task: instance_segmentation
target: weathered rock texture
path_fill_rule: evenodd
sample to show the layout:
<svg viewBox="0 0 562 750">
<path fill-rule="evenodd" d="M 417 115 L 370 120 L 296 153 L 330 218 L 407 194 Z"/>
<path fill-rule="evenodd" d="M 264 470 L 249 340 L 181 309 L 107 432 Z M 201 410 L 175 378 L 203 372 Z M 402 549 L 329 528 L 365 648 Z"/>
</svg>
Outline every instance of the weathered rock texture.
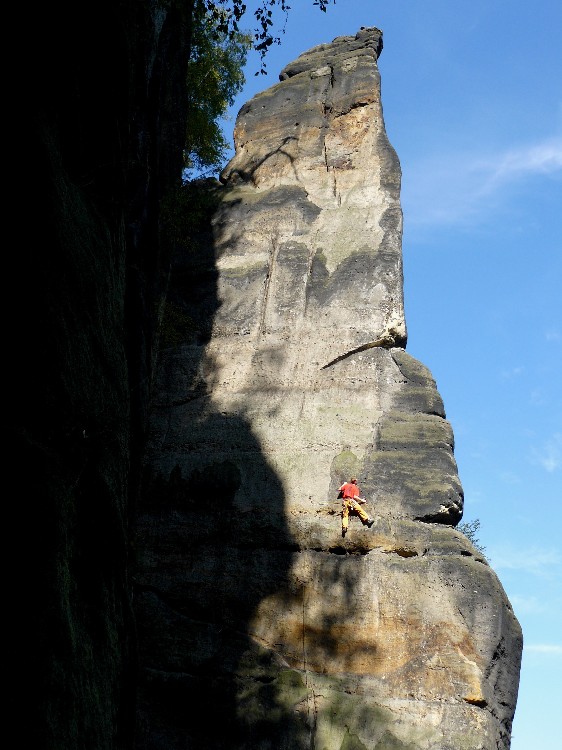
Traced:
<svg viewBox="0 0 562 750">
<path fill-rule="evenodd" d="M 518 687 L 521 631 L 500 583 L 482 555 L 454 527 L 462 516 L 463 497 L 453 453 L 453 434 L 430 371 L 407 354 L 402 288 L 400 166 L 384 130 L 377 63 L 382 33 L 370 28 L 310 50 L 284 69 L 279 84 L 252 99 L 240 112 L 235 130 L 236 154 L 222 175 L 223 186 L 208 186 L 217 203 L 208 244 L 177 261 L 171 294 L 191 320 L 192 337 L 163 352 L 153 419 L 145 503 L 138 524 L 137 606 L 142 670 L 140 747 L 353 750 L 507 750 Z M 342 538 L 337 487 L 352 474 L 357 475 L 375 524 L 370 530 L 353 517 L 347 537 Z"/>
</svg>

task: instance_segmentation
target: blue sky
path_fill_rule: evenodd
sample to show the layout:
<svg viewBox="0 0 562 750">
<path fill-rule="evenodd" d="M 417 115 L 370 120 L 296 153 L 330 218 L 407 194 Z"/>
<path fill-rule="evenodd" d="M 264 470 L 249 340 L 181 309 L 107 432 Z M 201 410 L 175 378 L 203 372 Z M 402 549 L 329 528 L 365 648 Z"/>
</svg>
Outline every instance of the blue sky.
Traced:
<svg viewBox="0 0 562 750">
<path fill-rule="evenodd" d="M 254 76 L 260 65 L 256 53 L 249 55 L 246 87 L 236 101 L 224 130 L 231 134 L 238 109 L 254 94 L 277 82 L 280 69 L 308 48 L 357 31 L 362 26 L 376 26 L 383 30 L 384 48 L 379 63 L 386 130 L 402 164 L 403 241 L 408 352 L 431 368 L 456 438 L 455 454 L 465 494 L 465 521 L 480 519 L 479 537 L 523 627 L 525 643 L 519 696 L 511 750 L 561 750 L 559 713 L 562 702 L 562 375 L 562 1 L 540 0 L 532 4 L 515 0 L 442 0 L 378 2 L 374 0 L 339 0 L 323 14 L 310 0 L 293 0 L 280 45 L 272 47 L 267 58 L 268 76 Z M 252 18 L 247 14 L 241 27 L 252 28 Z M 256 3 L 247 2 L 250 14 Z"/>
</svg>

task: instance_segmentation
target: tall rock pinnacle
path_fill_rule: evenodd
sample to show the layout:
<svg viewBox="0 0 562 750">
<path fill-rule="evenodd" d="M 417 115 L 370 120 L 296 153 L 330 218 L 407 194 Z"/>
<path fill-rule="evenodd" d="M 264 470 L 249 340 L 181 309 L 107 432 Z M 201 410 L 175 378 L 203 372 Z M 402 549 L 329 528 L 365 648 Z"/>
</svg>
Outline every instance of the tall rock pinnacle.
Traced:
<svg viewBox="0 0 562 750">
<path fill-rule="evenodd" d="M 153 413 L 146 493 L 138 520 L 137 612 L 143 672 L 139 750 L 198 748 L 305 750 L 508 750 L 518 686 L 522 634 L 499 580 L 480 552 L 454 527 L 462 516 L 463 496 L 453 452 L 453 433 L 430 371 L 406 352 L 401 244 L 400 165 L 384 131 L 377 60 L 383 45 L 379 29 L 367 28 L 308 51 L 283 69 L 279 83 L 251 100 L 240 110 L 235 131 L 236 154 L 221 175 L 221 184 L 207 187 L 217 203 L 208 237 L 176 259 L 170 294 L 190 325 L 181 343 L 162 351 Z M 354 516 L 342 538 L 338 487 L 355 475 L 374 523 L 370 528 Z"/>
<path fill-rule="evenodd" d="M 269 280 L 261 294 L 247 295 L 248 308 L 220 308 L 219 317 L 231 332 L 251 331 L 249 335 L 308 336 L 307 347 L 312 346 L 324 363 L 382 339 L 387 344 L 403 345 L 406 340 L 402 288 L 400 165 L 385 133 L 380 97 L 379 73 L 376 62 L 382 35 L 377 29 L 364 29 L 354 37 L 343 37 L 305 53 L 281 72 L 282 82 L 254 98 L 240 110 L 235 131 L 236 154 L 221 176 L 231 189 L 224 224 L 219 218 L 217 238 L 223 295 L 237 294 L 230 270 L 239 257 L 240 241 L 232 234 L 238 220 L 243 222 L 246 237 L 256 238 L 254 253 L 243 252 L 244 264 L 263 262 Z M 260 198 L 255 210 L 249 211 L 244 197 L 251 196 L 252 205 Z M 221 248 L 229 248 L 222 257 Z M 262 276 L 256 282 L 263 287 Z"/>
</svg>

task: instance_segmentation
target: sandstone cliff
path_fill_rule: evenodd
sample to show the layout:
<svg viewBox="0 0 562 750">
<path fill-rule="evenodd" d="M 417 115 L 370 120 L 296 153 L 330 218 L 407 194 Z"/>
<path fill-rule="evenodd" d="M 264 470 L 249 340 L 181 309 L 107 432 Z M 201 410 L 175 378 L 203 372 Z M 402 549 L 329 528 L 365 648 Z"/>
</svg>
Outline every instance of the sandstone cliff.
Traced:
<svg viewBox="0 0 562 750">
<path fill-rule="evenodd" d="M 215 202 L 206 242 L 176 258 L 171 294 L 192 325 L 182 344 L 162 351 L 152 418 L 145 499 L 138 520 L 137 616 L 142 667 L 139 750 L 184 748 L 362 750 L 508 750 L 517 694 L 521 646 L 521 631 L 499 581 L 485 559 L 455 527 L 462 516 L 463 495 L 454 457 L 453 434 L 430 371 L 406 353 L 401 247 L 400 164 L 384 130 L 377 60 L 382 48 L 381 32 L 371 27 L 308 51 L 282 71 L 279 83 L 251 100 L 240 112 L 235 130 L 236 154 L 217 183 L 205 186 Z M 375 524 L 369 529 L 353 517 L 348 534 L 342 538 L 337 487 L 352 474 L 357 476 Z"/>
</svg>

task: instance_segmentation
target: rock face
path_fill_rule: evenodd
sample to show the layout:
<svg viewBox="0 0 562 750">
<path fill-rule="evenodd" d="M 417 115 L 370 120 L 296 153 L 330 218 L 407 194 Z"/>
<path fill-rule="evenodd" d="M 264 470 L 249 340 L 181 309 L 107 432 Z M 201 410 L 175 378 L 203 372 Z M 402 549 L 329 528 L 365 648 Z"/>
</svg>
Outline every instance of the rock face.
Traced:
<svg viewBox="0 0 562 750">
<path fill-rule="evenodd" d="M 501 585 L 487 561 L 455 527 L 462 516 L 463 496 L 453 452 L 453 434 L 430 371 L 407 354 L 402 287 L 400 165 L 384 131 L 377 60 L 382 48 L 381 31 L 371 27 L 308 51 L 282 71 L 280 82 L 242 107 L 235 130 L 236 152 L 218 184 L 207 187 L 216 202 L 207 243 L 177 259 L 171 293 L 192 324 L 181 345 L 162 351 L 153 413 L 145 498 L 139 514 L 136 610 L 141 657 L 139 749 L 176 748 L 378 750 L 508 750 L 517 694 L 521 651 L 521 631 Z M 353 474 L 357 476 L 374 524 L 370 529 L 353 516 L 347 535 L 342 538 L 338 487 Z"/>
<path fill-rule="evenodd" d="M 158 0 L 100 0 L 77 3 L 65 0 L 50 5 L 16 6 L 13 27 L 26 30 L 26 65 L 15 65 L 14 94 L 19 93 L 14 138 L 13 183 L 13 230 L 21 239 L 9 288 L 20 309 L 8 326 L 13 340 L 10 390 L 14 416 L 8 427 L 8 444 L 16 448 L 10 466 L 18 482 L 17 528 L 25 528 L 26 557 L 31 554 L 33 574 L 26 577 L 26 612 L 21 619 L 32 635 L 26 641 L 26 655 L 33 670 L 31 713 L 25 729 L 28 746 L 61 750 L 131 750 L 135 733 L 136 671 L 137 658 L 131 597 L 129 520 L 138 494 L 152 360 L 153 333 L 161 294 L 161 268 L 168 269 L 166 246 L 161 241 L 159 204 L 181 177 L 187 111 L 186 68 L 189 55 L 189 2 L 164 5 Z"/>
</svg>

